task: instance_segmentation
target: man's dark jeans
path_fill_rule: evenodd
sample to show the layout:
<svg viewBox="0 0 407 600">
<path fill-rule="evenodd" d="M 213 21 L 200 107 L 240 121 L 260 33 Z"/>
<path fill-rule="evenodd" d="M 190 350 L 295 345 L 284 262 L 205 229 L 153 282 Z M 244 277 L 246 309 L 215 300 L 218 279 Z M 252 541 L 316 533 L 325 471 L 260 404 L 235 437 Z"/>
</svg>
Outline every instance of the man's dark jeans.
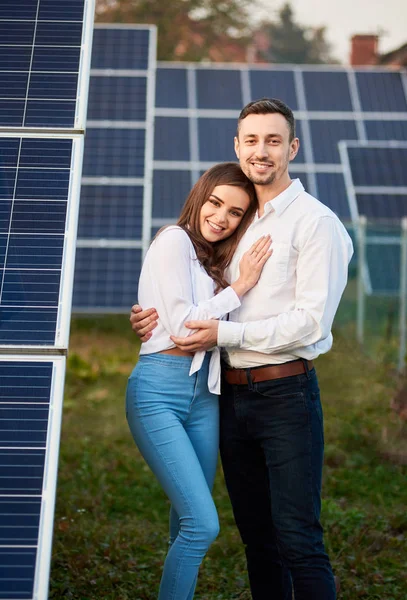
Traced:
<svg viewBox="0 0 407 600">
<path fill-rule="evenodd" d="M 323 461 L 323 418 L 315 369 L 305 374 L 279 379 L 241 385 L 231 385 L 223 380 L 220 404 L 220 445 L 223 468 L 236 522 L 245 546 L 252 597 L 256 600 L 291 600 L 290 573 L 296 600 L 334 600 L 336 596 L 333 574 L 323 543 L 323 532 L 320 522 L 322 465 Z"/>
</svg>

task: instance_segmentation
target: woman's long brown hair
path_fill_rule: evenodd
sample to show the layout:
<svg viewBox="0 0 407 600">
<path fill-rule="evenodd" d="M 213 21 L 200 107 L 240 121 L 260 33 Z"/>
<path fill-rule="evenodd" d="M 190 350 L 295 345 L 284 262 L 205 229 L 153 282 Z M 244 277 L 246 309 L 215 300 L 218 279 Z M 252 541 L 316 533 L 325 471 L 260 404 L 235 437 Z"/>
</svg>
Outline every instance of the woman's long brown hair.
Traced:
<svg viewBox="0 0 407 600">
<path fill-rule="evenodd" d="M 208 274 L 215 282 L 217 291 L 228 286 L 228 282 L 224 279 L 224 271 L 230 263 L 233 255 L 240 240 L 251 221 L 257 208 L 257 204 L 254 186 L 241 169 L 237 163 L 227 162 L 218 164 L 206 171 L 199 179 L 193 187 L 186 200 L 177 223 L 188 234 L 195 249 L 197 257 Z M 200 214 L 202 206 L 208 201 L 215 187 L 222 185 L 236 186 L 246 191 L 250 199 L 250 204 L 235 232 L 230 237 L 215 243 L 210 243 L 202 236 L 200 228 Z"/>
</svg>

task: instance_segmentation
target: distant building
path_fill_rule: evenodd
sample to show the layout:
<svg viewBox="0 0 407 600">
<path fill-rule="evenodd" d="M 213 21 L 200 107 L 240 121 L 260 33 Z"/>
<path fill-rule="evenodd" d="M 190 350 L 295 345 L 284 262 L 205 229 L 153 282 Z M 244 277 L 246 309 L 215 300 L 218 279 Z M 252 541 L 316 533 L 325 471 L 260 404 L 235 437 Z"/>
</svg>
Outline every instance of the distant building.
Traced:
<svg viewBox="0 0 407 600">
<path fill-rule="evenodd" d="M 396 49 L 386 54 L 380 55 L 378 49 L 379 36 L 372 34 L 358 34 L 351 37 L 351 45 L 350 62 L 351 66 L 360 66 L 379 65 L 400 68 L 407 66 L 407 43 Z"/>
</svg>

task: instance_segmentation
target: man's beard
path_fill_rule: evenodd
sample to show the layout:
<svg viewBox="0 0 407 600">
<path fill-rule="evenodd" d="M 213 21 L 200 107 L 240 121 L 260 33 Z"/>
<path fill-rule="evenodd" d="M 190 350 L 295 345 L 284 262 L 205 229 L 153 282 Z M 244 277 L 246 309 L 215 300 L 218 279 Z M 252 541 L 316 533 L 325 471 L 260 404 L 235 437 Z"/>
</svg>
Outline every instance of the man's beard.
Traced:
<svg viewBox="0 0 407 600">
<path fill-rule="evenodd" d="M 283 173 L 287 171 L 289 163 L 289 155 L 286 158 L 286 164 L 281 167 L 283 168 L 276 168 L 274 163 L 275 170 L 272 171 L 267 178 L 263 178 L 260 174 L 252 174 L 250 167 L 250 161 L 245 166 L 248 168 L 242 169 L 248 178 L 252 183 L 256 185 L 263 186 L 272 185 Z"/>
<path fill-rule="evenodd" d="M 273 184 L 276 179 L 277 175 L 276 171 L 272 172 L 267 179 L 262 179 L 260 178 L 255 175 L 253 176 L 249 172 L 248 177 L 253 184 L 258 185 L 268 185 Z"/>
</svg>

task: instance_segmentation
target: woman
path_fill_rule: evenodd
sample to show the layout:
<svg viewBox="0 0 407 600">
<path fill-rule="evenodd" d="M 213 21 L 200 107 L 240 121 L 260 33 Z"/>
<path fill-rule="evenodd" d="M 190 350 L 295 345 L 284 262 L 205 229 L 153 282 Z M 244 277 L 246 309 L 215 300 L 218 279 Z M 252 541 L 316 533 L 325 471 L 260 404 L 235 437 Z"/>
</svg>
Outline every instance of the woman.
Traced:
<svg viewBox="0 0 407 600">
<path fill-rule="evenodd" d="M 193 355 L 175 348 L 170 335 L 187 335 L 191 332 L 183 325 L 190 319 L 221 318 L 241 304 L 239 299 L 256 284 L 264 264 L 271 254 L 269 237 L 260 238 L 240 260 L 240 277 L 229 286 L 223 274 L 231 259 L 239 240 L 250 222 L 257 207 L 254 188 L 236 163 L 223 163 L 212 168 L 202 175 L 189 194 L 176 226 L 167 227 L 160 231 L 152 243 L 144 261 L 139 282 L 139 303 L 143 306 L 154 306 L 161 317 L 152 337 L 142 345 L 139 360 L 129 380 L 126 401 L 126 412 L 130 428 L 137 445 L 171 501 L 170 522 L 170 548 L 166 557 L 158 600 L 189 600 L 193 598 L 199 567 L 206 552 L 219 530 L 218 517 L 211 493 L 216 467 L 218 448 L 218 396 L 220 389 L 220 357 L 218 348 Z"/>
</svg>

